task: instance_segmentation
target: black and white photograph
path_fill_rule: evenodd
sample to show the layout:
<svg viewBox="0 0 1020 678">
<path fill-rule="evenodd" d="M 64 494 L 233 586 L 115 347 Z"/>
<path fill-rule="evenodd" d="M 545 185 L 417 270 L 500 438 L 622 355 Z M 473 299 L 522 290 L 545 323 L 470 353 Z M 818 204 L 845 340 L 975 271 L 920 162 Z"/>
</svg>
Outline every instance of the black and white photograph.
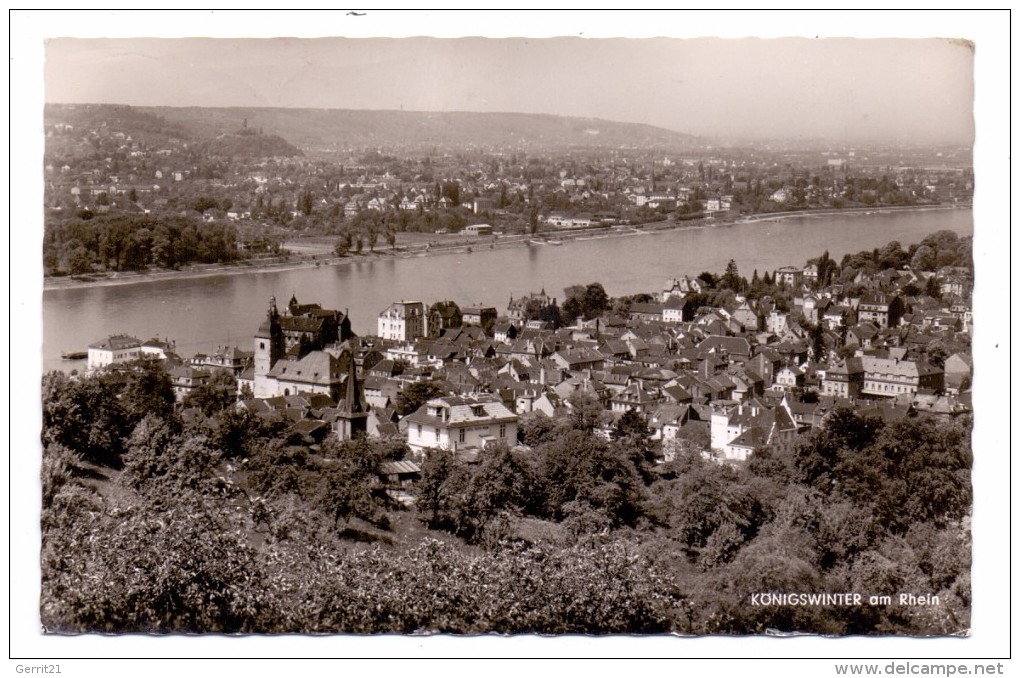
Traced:
<svg viewBox="0 0 1020 678">
<path fill-rule="evenodd" d="M 815 16 L 823 35 L 797 12 L 650 12 L 572 12 L 320 12 L 81 11 L 82 27 L 39 28 L 38 99 L 27 120 L 38 137 L 11 172 L 35 184 L 23 194 L 12 188 L 11 311 L 29 305 L 39 328 L 10 360 L 27 373 L 17 479 L 28 499 L 10 515 L 28 566 L 23 626 L 37 656 L 189 656 L 205 638 L 239 641 L 224 653 L 290 657 L 278 642 L 323 641 L 301 656 L 345 656 L 331 638 L 369 656 L 393 656 L 434 640 L 433 655 L 634 655 L 642 638 L 656 657 L 799 656 L 802 640 L 815 657 L 947 657 L 994 654 L 1003 630 L 975 618 L 995 572 L 1008 587 L 1008 552 L 977 553 L 975 534 L 1008 542 L 1008 392 L 992 379 L 1008 367 L 1008 176 L 991 179 L 975 157 L 984 129 L 974 104 L 990 83 L 977 77 L 983 46 L 964 20 L 954 34 L 951 12 L 927 32 L 919 12 L 890 13 L 888 30 L 855 35 L 883 18 L 873 11 Z M 994 497 L 976 481 L 978 469 L 999 479 Z"/>
</svg>

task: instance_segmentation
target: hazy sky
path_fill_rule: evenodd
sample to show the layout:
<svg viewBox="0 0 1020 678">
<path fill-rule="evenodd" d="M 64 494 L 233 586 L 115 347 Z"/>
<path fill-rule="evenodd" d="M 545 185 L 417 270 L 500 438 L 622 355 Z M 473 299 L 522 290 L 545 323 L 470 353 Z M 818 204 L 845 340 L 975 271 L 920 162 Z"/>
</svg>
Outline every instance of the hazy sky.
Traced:
<svg viewBox="0 0 1020 678">
<path fill-rule="evenodd" d="M 46 44 L 45 95 L 49 102 L 89 102 L 183 106 L 262 106 L 548 113 L 645 123 L 694 134 L 733 138 L 822 137 L 836 142 L 865 140 L 970 143 L 973 139 L 974 57 L 969 44 L 945 39 L 854 39 L 844 38 L 722 39 L 460 38 L 164 39 L 52 39 Z"/>
</svg>

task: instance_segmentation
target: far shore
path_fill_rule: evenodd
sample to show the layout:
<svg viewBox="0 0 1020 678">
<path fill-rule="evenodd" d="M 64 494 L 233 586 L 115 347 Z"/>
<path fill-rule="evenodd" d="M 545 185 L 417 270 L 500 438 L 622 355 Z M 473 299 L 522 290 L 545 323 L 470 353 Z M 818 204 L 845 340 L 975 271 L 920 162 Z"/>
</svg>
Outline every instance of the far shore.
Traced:
<svg viewBox="0 0 1020 678">
<path fill-rule="evenodd" d="M 288 255 L 257 260 L 247 260 L 226 264 L 195 264 L 177 270 L 159 269 L 137 272 L 95 273 L 82 280 L 80 276 L 44 277 L 43 291 L 89 287 L 103 287 L 218 276 L 294 270 L 315 267 L 345 265 L 396 258 L 420 257 L 476 250 L 549 245 L 574 240 L 629 236 L 642 232 L 728 226 L 740 224 L 777 221 L 795 217 L 822 217 L 851 214 L 859 215 L 881 212 L 937 210 L 967 208 L 971 205 L 924 205 L 920 206 L 896 206 L 788 211 L 722 218 L 707 218 L 685 221 L 667 220 L 642 224 L 539 232 L 535 235 L 520 234 L 449 239 L 432 243 L 417 243 L 368 251 L 341 257 L 335 255 L 326 243 L 330 237 L 323 236 L 286 243 L 284 247 L 293 251 Z"/>
</svg>

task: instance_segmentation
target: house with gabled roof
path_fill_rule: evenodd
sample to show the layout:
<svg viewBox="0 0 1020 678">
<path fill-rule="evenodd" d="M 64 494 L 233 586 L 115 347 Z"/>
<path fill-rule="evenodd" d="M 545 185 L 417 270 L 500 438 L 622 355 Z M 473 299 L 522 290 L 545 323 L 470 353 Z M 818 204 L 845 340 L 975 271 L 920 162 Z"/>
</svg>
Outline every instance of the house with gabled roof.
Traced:
<svg viewBox="0 0 1020 678">
<path fill-rule="evenodd" d="M 798 426 L 786 406 L 782 405 L 770 408 L 755 399 L 747 403 L 717 402 L 712 408 L 710 432 L 711 436 L 711 450 L 722 461 L 746 461 L 756 449 L 768 445 L 781 452 L 789 451 L 795 443 L 802 427 Z"/>
<path fill-rule="evenodd" d="M 905 394 L 914 395 L 920 390 L 940 392 L 944 389 L 944 370 L 923 361 L 913 361 L 896 358 L 887 358 L 865 355 L 861 359 L 864 372 L 864 385 L 861 393 L 872 396 L 893 397 Z"/>
<path fill-rule="evenodd" d="M 169 369 L 168 372 L 172 382 L 175 395 L 178 402 L 182 401 L 185 397 L 194 391 L 195 389 L 208 383 L 212 376 L 211 372 L 188 365 L 178 365 Z"/>
<path fill-rule="evenodd" d="M 550 357 L 561 369 L 567 370 L 573 372 L 588 369 L 601 369 L 604 363 L 604 357 L 595 349 L 584 346 L 578 346 L 572 348 L 562 349 L 553 353 Z"/>
<path fill-rule="evenodd" d="M 900 295 L 888 295 L 880 293 L 870 293 L 861 298 L 857 311 L 859 322 L 869 321 L 881 328 L 895 327 L 899 325 L 900 320 L 906 309 Z"/>
<path fill-rule="evenodd" d="M 847 398 L 857 398 L 863 389 L 864 381 L 864 370 L 861 358 L 851 357 L 840 363 L 828 368 L 825 372 L 825 376 L 822 380 L 822 393 L 826 395 Z"/>
<path fill-rule="evenodd" d="M 424 454 L 430 448 L 440 448 L 452 451 L 478 450 L 498 442 L 515 445 L 517 437 L 518 417 L 506 407 L 499 396 L 491 394 L 479 394 L 474 396 L 449 396 L 432 399 L 404 419 L 406 423 L 407 443 L 413 452 Z"/>
<path fill-rule="evenodd" d="M 751 346 L 747 338 L 715 335 L 710 335 L 698 344 L 699 355 L 704 356 L 711 354 L 738 362 L 745 362 L 751 358 Z"/>
<path fill-rule="evenodd" d="M 675 298 L 681 300 L 688 295 L 702 292 L 704 288 L 704 283 L 699 279 L 683 275 L 683 276 L 671 278 L 667 281 L 660 295 L 660 300 L 665 303 L 671 298 Z"/>
<path fill-rule="evenodd" d="M 626 388 L 610 396 L 610 410 L 618 412 L 625 412 L 630 409 L 640 413 L 646 413 L 661 402 L 657 390 L 647 389 L 639 382 L 635 382 Z"/>
<path fill-rule="evenodd" d="M 142 358 L 142 341 L 134 337 L 124 334 L 110 336 L 100 341 L 89 345 L 88 350 L 87 370 L 93 370 L 108 366 L 115 363 L 126 362 Z"/>
</svg>

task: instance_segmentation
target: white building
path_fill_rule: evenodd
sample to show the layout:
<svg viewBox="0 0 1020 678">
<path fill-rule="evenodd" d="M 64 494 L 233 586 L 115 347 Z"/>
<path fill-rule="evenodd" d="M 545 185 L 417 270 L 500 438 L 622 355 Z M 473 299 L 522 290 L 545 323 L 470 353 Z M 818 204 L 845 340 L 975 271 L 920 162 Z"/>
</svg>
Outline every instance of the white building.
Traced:
<svg viewBox="0 0 1020 678">
<path fill-rule="evenodd" d="M 484 449 L 486 445 L 502 441 L 512 445 L 516 443 L 518 422 L 517 415 L 505 406 L 498 396 L 490 394 L 481 394 L 473 397 L 455 396 L 434 398 L 406 418 L 408 446 L 415 452 L 421 453 L 429 448 L 439 448 L 455 451 L 461 450 Z"/>
<path fill-rule="evenodd" d="M 426 335 L 426 325 L 424 303 L 415 301 L 402 301 L 393 303 L 378 316 L 378 336 L 385 339 L 407 342 Z"/>
<path fill-rule="evenodd" d="M 113 335 L 101 341 L 89 345 L 88 349 L 87 370 L 99 369 L 115 363 L 127 362 L 141 358 L 142 354 L 142 343 L 139 339 L 126 335 Z"/>
<path fill-rule="evenodd" d="M 121 363 L 146 358 L 165 360 L 168 354 L 174 351 L 174 342 L 152 339 L 144 342 L 134 337 L 127 335 L 112 335 L 103 340 L 92 344 L 88 347 L 87 370 L 99 369 L 115 363 Z"/>
</svg>

